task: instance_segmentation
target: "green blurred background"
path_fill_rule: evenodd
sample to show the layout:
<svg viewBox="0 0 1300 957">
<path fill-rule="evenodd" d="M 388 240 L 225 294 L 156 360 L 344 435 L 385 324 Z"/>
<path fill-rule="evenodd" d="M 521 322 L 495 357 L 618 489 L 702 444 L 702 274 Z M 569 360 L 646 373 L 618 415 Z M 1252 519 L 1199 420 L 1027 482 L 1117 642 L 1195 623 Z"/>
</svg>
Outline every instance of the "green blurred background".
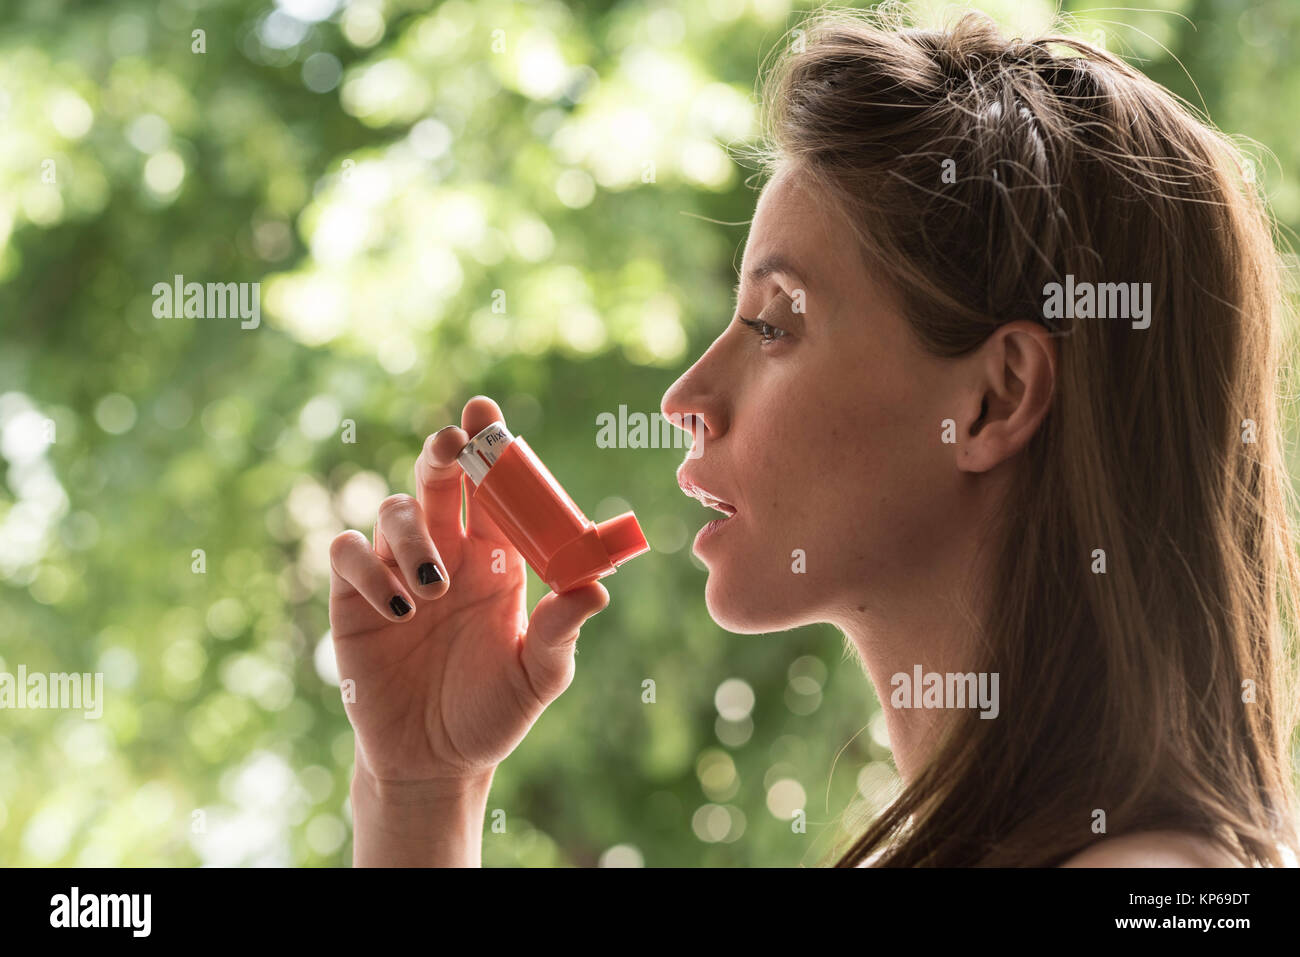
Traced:
<svg viewBox="0 0 1300 957">
<path fill-rule="evenodd" d="M 598 449 L 597 414 L 657 411 L 662 393 L 730 320 L 734 278 L 757 193 L 737 149 L 756 135 L 755 71 L 807 7 L 778 0 L 701 0 L 652 3 L 369 0 L 7 0 L 0 28 L 0 671 L 104 673 L 104 718 L 57 710 L 0 711 L 0 864 L 348 865 L 352 733 L 341 706 L 327 628 L 328 541 L 346 526 L 370 532 L 377 503 L 391 491 L 411 491 L 411 468 L 425 435 L 455 420 L 470 395 L 492 395 L 593 520 L 634 507 L 654 548 L 608 582 L 613 604 L 584 629 L 575 681 L 495 776 L 484 840 L 484 865 L 813 865 L 897 784 L 871 685 L 830 626 L 759 637 L 729 635 L 709 619 L 690 538 L 708 516 L 674 484 L 682 450 Z M 1119 53 L 1210 114 L 1222 130 L 1255 141 L 1259 175 L 1285 231 L 1300 223 L 1299 130 L 1287 105 L 1300 101 L 1300 6 L 1290 2 L 1140 0 L 1144 11 L 1079 12 L 1078 33 Z M 154 318 L 152 286 L 179 274 L 193 282 L 261 282 L 261 326 L 242 330 L 237 319 Z M 980 3 L 1009 27 L 1033 32 L 1052 18 L 1051 3 Z M 656 681 L 656 703 L 642 703 L 644 679 Z M 530 605 L 544 592 L 530 574 Z"/>
</svg>

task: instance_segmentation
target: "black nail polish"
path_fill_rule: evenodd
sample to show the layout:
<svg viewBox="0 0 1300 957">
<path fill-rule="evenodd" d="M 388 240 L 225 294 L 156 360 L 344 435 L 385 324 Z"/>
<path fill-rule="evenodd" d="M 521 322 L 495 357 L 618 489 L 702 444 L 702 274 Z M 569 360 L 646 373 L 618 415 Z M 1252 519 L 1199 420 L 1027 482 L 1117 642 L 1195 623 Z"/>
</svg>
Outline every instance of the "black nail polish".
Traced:
<svg viewBox="0 0 1300 957">
<path fill-rule="evenodd" d="M 443 581 L 443 577 L 435 563 L 428 562 L 419 566 L 418 571 L 418 576 L 419 580 L 422 585 L 427 585 Z"/>
<path fill-rule="evenodd" d="M 410 611 L 411 607 L 402 596 L 398 595 L 393 597 L 390 602 L 390 607 L 397 616 L 401 617 L 405 615 Z"/>
</svg>

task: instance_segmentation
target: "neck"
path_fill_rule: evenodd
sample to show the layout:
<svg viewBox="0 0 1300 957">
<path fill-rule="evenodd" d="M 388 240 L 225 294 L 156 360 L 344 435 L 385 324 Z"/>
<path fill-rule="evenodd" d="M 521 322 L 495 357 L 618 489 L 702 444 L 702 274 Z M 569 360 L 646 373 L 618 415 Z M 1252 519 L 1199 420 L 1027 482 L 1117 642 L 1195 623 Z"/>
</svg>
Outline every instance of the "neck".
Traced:
<svg viewBox="0 0 1300 957">
<path fill-rule="evenodd" d="M 926 568 L 907 568 L 880 588 L 879 582 L 831 620 L 856 647 L 861 663 L 872 681 L 884 713 L 890 745 L 901 778 L 908 784 L 921 772 L 951 710 L 922 707 L 914 697 L 909 708 L 892 706 L 894 688 L 905 680 L 911 690 L 918 665 L 923 675 L 973 672 L 985 607 L 974 597 L 988 592 L 978 587 L 975 570 L 979 567 L 981 535 L 971 534 L 946 540 Z"/>
</svg>

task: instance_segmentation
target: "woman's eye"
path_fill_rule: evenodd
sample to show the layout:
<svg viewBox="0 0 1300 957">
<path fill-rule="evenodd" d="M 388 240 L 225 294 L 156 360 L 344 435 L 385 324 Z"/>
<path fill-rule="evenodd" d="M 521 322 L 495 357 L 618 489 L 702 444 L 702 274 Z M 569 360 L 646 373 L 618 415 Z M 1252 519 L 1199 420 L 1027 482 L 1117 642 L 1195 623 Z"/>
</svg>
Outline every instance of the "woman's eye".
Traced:
<svg viewBox="0 0 1300 957">
<path fill-rule="evenodd" d="M 759 319 L 750 319 L 739 317 L 741 322 L 755 332 L 763 343 L 773 342 L 786 336 L 788 333 L 784 330 Z"/>
</svg>

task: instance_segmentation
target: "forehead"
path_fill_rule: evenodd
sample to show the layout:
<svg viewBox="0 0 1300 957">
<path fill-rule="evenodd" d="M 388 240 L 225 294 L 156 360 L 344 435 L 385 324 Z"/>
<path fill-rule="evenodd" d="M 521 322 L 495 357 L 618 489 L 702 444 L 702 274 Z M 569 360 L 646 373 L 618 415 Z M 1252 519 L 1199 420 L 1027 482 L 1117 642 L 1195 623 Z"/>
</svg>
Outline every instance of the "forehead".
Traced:
<svg viewBox="0 0 1300 957">
<path fill-rule="evenodd" d="M 742 269 L 744 278 L 756 281 L 771 273 L 780 272 L 798 279 L 811 289 L 829 291 L 833 285 L 829 277 L 846 275 L 849 261 L 847 253 L 855 239 L 845 225 L 829 212 L 824 201 L 786 167 L 765 186 L 760 196 L 746 246 Z"/>
</svg>

